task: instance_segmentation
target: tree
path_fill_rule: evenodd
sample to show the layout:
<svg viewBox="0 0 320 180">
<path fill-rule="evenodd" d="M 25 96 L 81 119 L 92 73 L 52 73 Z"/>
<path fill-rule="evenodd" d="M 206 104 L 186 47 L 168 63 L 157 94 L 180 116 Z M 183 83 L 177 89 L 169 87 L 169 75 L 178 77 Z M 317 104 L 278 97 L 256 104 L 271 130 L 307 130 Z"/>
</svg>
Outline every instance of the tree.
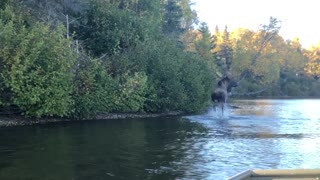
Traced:
<svg viewBox="0 0 320 180">
<path fill-rule="evenodd" d="M 269 45 L 270 45 L 270 41 L 276 36 L 280 29 L 279 20 L 275 19 L 277 18 L 270 17 L 269 25 L 262 25 L 262 29 L 256 34 L 251 38 L 254 40 L 256 40 L 256 42 L 253 42 L 252 47 L 254 48 L 255 52 L 252 58 L 250 58 L 250 65 L 253 66 L 257 65 L 258 61 L 262 54 L 264 49 Z M 250 75 L 252 75 L 253 71 L 249 69 L 246 69 L 241 75 L 240 79 L 242 79 Z"/>
<path fill-rule="evenodd" d="M 199 33 L 198 37 L 195 42 L 195 47 L 198 53 L 204 58 L 208 60 L 213 60 L 213 55 L 211 51 L 215 46 L 215 38 L 216 37 L 212 36 L 206 23 L 201 23 L 201 24 L 199 28 L 200 35 Z"/>
<path fill-rule="evenodd" d="M 235 46 L 234 57 L 235 61 L 232 63 L 232 67 L 234 74 L 238 77 L 240 84 L 245 79 L 257 85 L 254 89 L 259 93 L 267 89 L 271 84 L 276 82 L 279 78 L 280 67 L 277 56 L 277 51 L 273 45 L 274 41 L 278 35 L 278 32 L 280 28 L 280 21 L 275 18 L 271 17 L 268 25 L 262 25 L 260 30 L 258 32 L 254 32 L 247 30 L 242 30 L 236 34 L 241 35 L 235 39 Z"/>
<path fill-rule="evenodd" d="M 193 30 L 193 26 L 194 24 L 198 24 L 198 21 L 197 12 L 190 7 L 195 3 L 191 3 L 191 1 L 189 0 L 180 0 L 179 4 L 179 8 L 180 6 L 182 12 L 181 25 L 182 29 L 189 30 Z"/>
<path fill-rule="evenodd" d="M 83 41 L 86 49 L 95 57 L 99 57 L 103 55 L 111 56 L 115 54 L 121 53 L 130 47 L 135 45 L 138 41 L 142 41 L 148 34 L 144 25 L 145 21 L 141 21 L 135 14 L 130 11 L 120 10 L 116 6 L 108 4 L 102 3 L 96 0 L 91 3 L 89 7 L 85 17 L 82 21 L 82 23 L 78 30 L 78 34 L 77 38 Z"/>
<path fill-rule="evenodd" d="M 226 26 L 223 33 L 221 39 L 223 40 L 217 45 L 217 49 L 215 51 L 216 58 L 218 66 L 223 73 L 230 72 L 231 72 L 231 66 L 233 59 L 233 50 L 232 43 L 230 38 L 229 33 Z M 220 35 L 220 33 L 217 34 Z"/>
<path fill-rule="evenodd" d="M 174 36 L 179 37 L 180 34 L 186 30 L 180 25 L 182 25 L 181 23 L 183 15 L 181 7 L 178 4 L 177 0 L 168 0 L 166 3 L 165 8 L 165 12 L 163 24 L 163 30 L 165 34 Z"/>
<path fill-rule="evenodd" d="M 320 44 L 317 46 L 313 46 L 310 50 L 305 53 L 308 58 L 308 61 L 305 68 L 306 73 L 310 76 L 312 76 L 316 78 L 320 78 Z"/>
</svg>

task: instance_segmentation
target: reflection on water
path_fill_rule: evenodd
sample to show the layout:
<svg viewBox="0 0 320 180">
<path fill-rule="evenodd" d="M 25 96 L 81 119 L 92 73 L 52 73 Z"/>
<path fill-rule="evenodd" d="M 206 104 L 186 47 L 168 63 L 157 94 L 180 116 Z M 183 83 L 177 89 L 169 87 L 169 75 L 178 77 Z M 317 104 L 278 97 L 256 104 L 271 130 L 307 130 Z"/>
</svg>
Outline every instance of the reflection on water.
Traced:
<svg viewBox="0 0 320 180">
<path fill-rule="evenodd" d="M 222 116 L 211 110 L 206 114 L 192 116 L 151 119 L 138 119 L 103 121 L 63 123 L 40 126 L 5 128 L 0 128 L 0 179 L 30 179 L 34 180 L 51 179 L 72 179 L 77 180 L 98 179 L 224 179 L 247 169 L 288 168 L 320 168 L 320 157 L 318 153 L 320 149 L 320 113 L 317 109 L 320 105 L 320 100 L 241 100 L 234 103 L 241 109 L 230 109 Z"/>
</svg>

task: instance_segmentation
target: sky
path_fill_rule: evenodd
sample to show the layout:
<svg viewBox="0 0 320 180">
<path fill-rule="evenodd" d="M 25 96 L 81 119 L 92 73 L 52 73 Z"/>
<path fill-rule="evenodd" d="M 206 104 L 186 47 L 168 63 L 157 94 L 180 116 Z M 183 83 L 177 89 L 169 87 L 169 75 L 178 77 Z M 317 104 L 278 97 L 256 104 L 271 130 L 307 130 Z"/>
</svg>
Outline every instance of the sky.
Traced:
<svg viewBox="0 0 320 180">
<path fill-rule="evenodd" d="M 320 43 L 320 6 L 318 6 L 320 1 L 316 0 L 191 0 L 191 2 L 195 3 L 192 7 L 197 12 L 200 22 L 206 22 L 213 33 L 217 24 L 219 28 L 222 31 L 227 24 L 229 32 L 237 28 L 248 28 L 252 30 L 257 30 L 261 24 L 268 24 L 270 16 L 274 17 L 281 21 L 281 29 L 279 33 L 285 40 L 289 39 L 291 40 L 296 37 L 298 37 L 300 42 L 305 49 Z"/>
</svg>

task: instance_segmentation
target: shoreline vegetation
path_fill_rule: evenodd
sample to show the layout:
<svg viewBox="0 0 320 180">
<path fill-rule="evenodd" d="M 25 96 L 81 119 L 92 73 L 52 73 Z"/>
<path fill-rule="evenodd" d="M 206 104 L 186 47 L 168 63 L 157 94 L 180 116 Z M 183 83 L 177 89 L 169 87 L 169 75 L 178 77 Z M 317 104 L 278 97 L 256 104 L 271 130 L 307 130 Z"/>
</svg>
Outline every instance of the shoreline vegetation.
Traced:
<svg viewBox="0 0 320 180">
<path fill-rule="evenodd" d="M 176 112 L 158 113 L 126 113 L 100 113 L 93 118 L 89 119 L 83 119 L 61 118 L 57 117 L 35 118 L 29 118 L 19 115 L 0 115 L 0 128 L 3 127 L 26 126 L 35 125 L 37 125 L 54 123 L 65 122 L 71 122 L 92 121 L 109 120 L 124 119 L 145 118 L 154 118 L 161 117 L 178 116 L 185 115 L 185 113 L 177 111 Z"/>
<path fill-rule="evenodd" d="M 53 0 L 49 1 L 27 0 L 0 0 L 0 112 L 11 112 L 12 121 L 5 119 L 1 120 L 1 124 L 34 124 L 63 119 L 98 119 L 100 111 L 107 113 L 101 118 L 112 118 L 131 117 L 145 112 L 144 117 L 160 115 L 164 112 L 184 112 L 190 114 L 202 112 L 211 104 L 210 95 L 219 81 L 217 74 L 224 74 L 232 70 L 232 76 L 239 83 L 235 93 L 242 98 L 292 96 L 298 97 L 307 96 L 320 96 L 320 45 L 309 49 L 303 49 L 298 39 L 285 40 L 278 33 L 281 27 L 281 21 L 271 16 L 268 24 L 261 26 L 256 32 L 242 27 L 229 33 L 227 25 L 222 31 L 218 26 L 213 33 L 206 23 L 198 21 L 197 12 L 193 10 L 191 0 L 142 0 L 136 1 L 110 0 L 85 0 L 69 1 Z M 46 117 L 62 117 L 52 119 Z M 17 114 L 24 114 L 20 118 Z"/>
<path fill-rule="evenodd" d="M 101 113 L 97 114 L 94 118 L 86 119 L 80 119 L 64 118 L 54 117 L 32 118 L 28 118 L 21 115 L 0 115 L 0 128 L 3 127 L 26 126 L 33 125 L 37 125 L 53 123 L 64 122 L 72 122 L 91 121 L 110 120 L 123 119 L 146 118 L 155 118 L 162 117 L 181 116 L 190 114 L 180 111 L 171 111 L 173 112 L 153 113 Z M 269 100 L 282 99 L 320 99 L 320 96 L 297 97 L 291 96 L 280 96 L 276 97 L 264 96 L 253 98 L 244 98 L 246 97 L 238 98 L 234 98 L 231 102 L 227 104 L 229 108 L 234 109 L 241 109 L 241 106 L 237 105 L 233 105 L 233 102 L 238 100 L 259 99 L 271 99 Z"/>
</svg>

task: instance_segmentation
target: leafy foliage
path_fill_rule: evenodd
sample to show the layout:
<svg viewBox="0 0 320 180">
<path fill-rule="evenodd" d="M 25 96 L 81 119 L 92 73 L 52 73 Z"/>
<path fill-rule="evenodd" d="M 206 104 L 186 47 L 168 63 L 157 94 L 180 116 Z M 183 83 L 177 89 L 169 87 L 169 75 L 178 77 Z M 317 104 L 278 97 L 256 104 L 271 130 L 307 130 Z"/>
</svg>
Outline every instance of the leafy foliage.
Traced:
<svg viewBox="0 0 320 180">
<path fill-rule="evenodd" d="M 92 0 L 88 1 L 56 0 L 49 1 L 31 0 L 5 0 L 0 2 L 0 109 L 14 107 L 27 116 L 37 117 L 46 116 L 66 116 L 80 119 L 91 118 L 101 112 L 160 112 L 175 111 L 198 112 L 206 108 L 210 100 L 210 93 L 216 81 L 215 71 L 231 71 L 240 83 L 237 94 L 259 91 L 260 95 L 271 96 L 280 95 L 299 96 L 319 95 L 319 47 L 308 50 L 303 49 L 298 40 L 285 41 L 278 34 L 280 26 L 277 19 L 271 18 L 269 23 L 256 32 L 244 29 L 228 33 L 227 28 L 221 33 L 217 27 L 213 36 L 204 22 L 195 30 L 192 25 L 197 22 L 196 12 L 191 9 L 191 0 L 158 0 L 154 1 L 144 0 Z M 261 86 L 272 87 L 261 91 Z"/>
<path fill-rule="evenodd" d="M 113 111 L 118 112 L 141 112 L 143 109 L 146 98 L 145 96 L 147 91 L 147 76 L 143 73 L 137 72 L 132 75 L 130 75 L 127 73 L 123 74 L 122 76 L 118 78 L 119 85 L 115 93 L 115 100 L 113 108 Z"/>
<path fill-rule="evenodd" d="M 99 112 L 111 112 L 113 104 L 111 103 L 115 101 L 115 95 L 116 83 L 107 73 L 101 61 L 97 59 L 93 59 L 88 56 L 84 54 L 80 54 L 77 59 L 74 70 L 75 74 L 73 81 L 74 89 L 73 98 L 75 102 L 73 117 L 81 119 L 89 118 L 95 115 Z"/>
<path fill-rule="evenodd" d="M 214 80 L 213 71 L 209 67 L 207 61 L 198 55 L 182 51 L 173 40 L 162 40 L 160 41 L 148 41 L 139 44 L 133 49 L 128 51 L 125 57 L 115 59 L 111 59 L 111 65 L 112 69 L 124 69 L 131 70 L 131 72 L 143 72 L 148 77 L 147 82 L 147 89 L 145 97 L 144 111 L 151 112 L 160 112 L 174 110 L 182 110 L 190 112 L 194 111 L 198 111 L 204 108 L 209 99 L 208 99 Z M 116 72 L 116 74 L 121 74 L 125 72 L 112 70 L 112 72 Z"/>
<path fill-rule="evenodd" d="M 96 2 L 93 2 L 87 13 L 87 17 L 84 21 L 82 25 L 82 29 L 79 37 L 85 41 L 86 48 L 90 52 L 95 56 L 100 56 L 103 54 L 112 55 L 123 52 L 126 49 L 132 45 L 137 41 L 142 39 L 145 33 L 142 32 L 143 27 L 141 25 L 138 21 L 137 17 L 129 11 L 120 11 L 116 8 L 118 7 L 102 5 Z"/>
<path fill-rule="evenodd" d="M 215 46 L 214 37 L 215 36 L 212 36 L 206 23 L 201 23 L 199 29 L 200 35 L 197 36 L 201 36 L 196 39 L 195 44 L 195 48 L 198 53 L 204 58 L 208 60 L 208 61 L 213 60 L 213 56 L 214 57 L 211 51 Z"/>
<path fill-rule="evenodd" d="M 166 3 L 165 8 L 165 12 L 163 28 L 165 34 L 174 34 L 183 32 L 184 30 L 181 26 L 181 21 L 182 15 L 183 17 L 181 6 L 180 8 L 175 0 L 168 0 Z"/>
<path fill-rule="evenodd" d="M 308 61 L 306 65 L 305 70 L 308 75 L 313 76 L 317 78 L 319 78 L 320 76 L 320 47 L 316 47 L 316 46 L 311 49 L 311 50 L 306 52 L 306 56 L 307 56 L 309 61 Z"/>
<path fill-rule="evenodd" d="M 55 30 L 50 30 L 49 26 L 41 23 L 37 23 L 31 28 L 26 28 L 21 20 L 21 17 L 14 15 L 12 8 L 7 8 L 1 13 L 0 20 L 0 26 L 3 30 L 0 36 L 1 45 L 0 56 L 3 71 L 1 71 L 1 80 L 4 88 L 0 89 L 8 92 L 2 93 L 11 97 L 5 97 L 7 106 L 12 103 L 16 105 L 28 115 L 32 116 L 53 115 L 64 116 L 69 114 L 72 110 L 72 106 L 73 102 L 70 95 L 72 91 L 71 81 L 73 76 L 71 70 L 75 58 L 69 48 L 71 42 L 64 38 L 64 28 L 60 26 Z"/>
</svg>

